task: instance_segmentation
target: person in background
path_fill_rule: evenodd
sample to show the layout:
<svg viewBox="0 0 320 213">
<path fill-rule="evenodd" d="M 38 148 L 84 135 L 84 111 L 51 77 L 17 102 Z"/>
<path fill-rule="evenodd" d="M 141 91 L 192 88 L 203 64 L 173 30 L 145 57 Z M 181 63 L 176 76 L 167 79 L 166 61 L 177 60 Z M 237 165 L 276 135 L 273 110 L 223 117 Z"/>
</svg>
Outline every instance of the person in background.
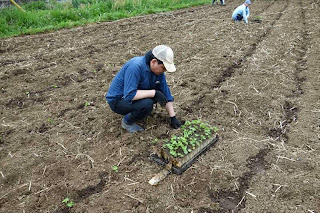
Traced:
<svg viewBox="0 0 320 213">
<path fill-rule="evenodd" d="M 173 62 L 174 56 L 172 49 L 165 45 L 160 45 L 149 51 L 143 56 L 134 57 L 126 63 L 124 65 L 116 75 L 112 81 L 108 91 L 106 95 L 106 99 L 111 109 L 116 113 L 124 115 L 121 123 L 122 127 L 131 133 L 145 130 L 135 122 L 142 120 L 152 112 L 154 104 L 158 103 L 163 107 L 165 107 L 169 115 L 170 119 L 169 123 L 172 128 L 180 128 L 181 122 L 176 118 L 176 114 L 174 110 L 173 103 L 174 99 L 168 86 L 165 75 L 166 71 L 171 72 L 175 72 L 176 68 Z"/>
<path fill-rule="evenodd" d="M 220 0 L 221 6 L 226 6 L 225 1 L 224 0 Z M 215 0 L 213 0 L 212 3 L 213 6 L 215 4 Z"/>
<path fill-rule="evenodd" d="M 248 19 L 250 14 L 249 7 L 249 6 L 251 3 L 251 1 L 249 0 L 245 0 L 245 2 L 241 5 L 237 7 L 234 11 L 232 15 L 232 19 L 235 21 L 239 21 L 243 20 L 246 23 L 248 23 Z"/>
</svg>

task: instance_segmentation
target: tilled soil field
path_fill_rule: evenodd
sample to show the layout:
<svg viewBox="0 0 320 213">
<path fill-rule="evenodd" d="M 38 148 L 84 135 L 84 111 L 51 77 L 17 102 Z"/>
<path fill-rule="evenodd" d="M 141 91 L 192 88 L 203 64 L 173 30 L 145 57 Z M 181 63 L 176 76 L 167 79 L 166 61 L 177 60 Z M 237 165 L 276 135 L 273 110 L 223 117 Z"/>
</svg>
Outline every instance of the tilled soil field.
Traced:
<svg viewBox="0 0 320 213">
<path fill-rule="evenodd" d="M 208 5 L 171 12 L 139 17 L 40 34 L 0 40 L 0 83 L 1 88 L 0 111 L 0 213 L 23 212 L 190 212 L 291 212 L 320 212 L 320 91 L 319 48 L 320 38 L 320 0 L 255 0 L 251 6 L 251 20 L 248 25 L 231 22 L 232 11 L 243 1 L 227 0 L 225 7 Z M 169 127 L 167 113 L 158 106 L 143 124 L 146 130 L 141 133 L 129 134 L 121 126 L 121 116 L 112 112 L 106 103 L 104 96 L 113 77 L 125 62 L 132 57 L 143 54 L 158 44 L 166 44 L 174 49 L 177 72 L 167 74 L 167 79 L 175 99 L 174 103 L 178 118 L 182 120 L 200 119 L 219 128 L 219 141 L 181 175 L 170 175 L 156 186 L 151 186 L 147 182 L 163 168 L 149 159 L 151 152 L 151 141 L 155 138 L 167 137 L 173 130 Z M 62 202 L 66 197 L 75 203 L 71 209 Z M 262 17 L 262 23 L 252 21 L 258 17 Z M 111 169 L 113 165 L 118 165 L 118 172 Z"/>
</svg>

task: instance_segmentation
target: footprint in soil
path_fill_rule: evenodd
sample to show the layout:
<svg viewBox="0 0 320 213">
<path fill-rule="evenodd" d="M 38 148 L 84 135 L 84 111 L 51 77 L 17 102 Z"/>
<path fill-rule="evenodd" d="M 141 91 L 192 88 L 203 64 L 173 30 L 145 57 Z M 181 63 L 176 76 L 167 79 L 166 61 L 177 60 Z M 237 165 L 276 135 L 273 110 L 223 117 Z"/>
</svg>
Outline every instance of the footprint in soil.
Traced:
<svg viewBox="0 0 320 213">
<path fill-rule="evenodd" d="M 76 194 L 74 199 L 73 199 L 75 203 L 78 203 L 94 194 L 99 193 L 102 191 L 105 186 L 107 182 L 107 178 L 108 174 L 107 172 L 103 172 L 99 173 L 100 182 L 96 185 L 90 185 L 87 187 L 83 189 L 76 191 L 75 194 Z M 70 207 L 63 206 L 65 207 L 60 207 L 60 208 L 54 211 L 54 213 L 69 213 L 70 211 Z"/>
</svg>

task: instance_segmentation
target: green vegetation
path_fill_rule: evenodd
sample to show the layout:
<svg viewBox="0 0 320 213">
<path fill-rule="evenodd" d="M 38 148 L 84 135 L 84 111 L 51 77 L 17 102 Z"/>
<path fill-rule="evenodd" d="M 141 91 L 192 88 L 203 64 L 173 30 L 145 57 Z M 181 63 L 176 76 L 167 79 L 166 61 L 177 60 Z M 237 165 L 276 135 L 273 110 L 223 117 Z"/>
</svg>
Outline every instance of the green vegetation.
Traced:
<svg viewBox="0 0 320 213">
<path fill-rule="evenodd" d="M 114 172 L 118 172 L 118 166 L 114 165 L 113 167 L 112 165 L 112 169 Z"/>
<path fill-rule="evenodd" d="M 163 148 L 168 149 L 169 153 L 174 157 L 181 157 L 181 159 L 185 155 L 191 152 L 198 147 L 204 142 L 211 138 L 218 130 L 216 127 L 212 126 L 211 127 L 208 123 L 204 123 L 199 120 L 194 120 L 192 121 L 186 121 L 184 125 L 181 128 L 182 131 L 179 135 L 175 135 L 170 138 L 170 140 L 167 139 L 163 140 Z"/>
<path fill-rule="evenodd" d="M 157 139 L 152 140 L 151 143 L 155 144 L 160 140 L 156 138 Z"/>
<path fill-rule="evenodd" d="M 63 203 L 67 203 L 65 204 L 69 207 L 73 207 L 74 206 L 74 202 L 69 199 L 70 198 L 66 198 L 61 202 Z"/>
<path fill-rule="evenodd" d="M 40 1 L 28 3 L 20 6 L 27 12 L 24 12 L 15 7 L 0 9 L 0 37 L 7 37 L 25 34 L 32 34 L 40 32 L 54 30 L 62 28 L 68 28 L 94 22 L 110 21 L 130 17 L 141 15 L 168 11 L 176 9 L 206 4 L 210 1 L 206 0 L 72 0 L 72 3 L 59 3 L 54 0 L 50 0 L 49 3 L 45 3 L 44 0 L 40 0 Z"/>
<path fill-rule="evenodd" d="M 47 121 L 51 124 L 55 124 L 54 120 L 53 120 L 49 117 Z"/>
</svg>

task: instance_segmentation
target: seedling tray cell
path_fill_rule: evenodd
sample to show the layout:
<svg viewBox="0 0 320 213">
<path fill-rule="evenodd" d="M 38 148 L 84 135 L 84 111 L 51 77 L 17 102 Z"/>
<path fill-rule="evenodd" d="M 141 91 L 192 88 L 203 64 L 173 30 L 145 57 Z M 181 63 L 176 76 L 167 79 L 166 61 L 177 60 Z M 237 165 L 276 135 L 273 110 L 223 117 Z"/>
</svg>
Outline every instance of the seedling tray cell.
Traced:
<svg viewBox="0 0 320 213">
<path fill-rule="evenodd" d="M 186 156 L 182 158 L 177 161 L 173 162 L 172 168 L 172 172 L 179 175 L 181 174 L 189 168 L 201 154 L 205 153 L 206 151 L 218 141 L 218 135 L 213 136 L 215 137 L 209 139 L 205 142 L 201 144 L 201 145 Z M 168 160 L 163 157 L 158 156 L 158 154 L 154 153 L 150 154 L 150 159 L 161 165 L 165 167 L 169 162 L 169 160 Z"/>
</svg>

